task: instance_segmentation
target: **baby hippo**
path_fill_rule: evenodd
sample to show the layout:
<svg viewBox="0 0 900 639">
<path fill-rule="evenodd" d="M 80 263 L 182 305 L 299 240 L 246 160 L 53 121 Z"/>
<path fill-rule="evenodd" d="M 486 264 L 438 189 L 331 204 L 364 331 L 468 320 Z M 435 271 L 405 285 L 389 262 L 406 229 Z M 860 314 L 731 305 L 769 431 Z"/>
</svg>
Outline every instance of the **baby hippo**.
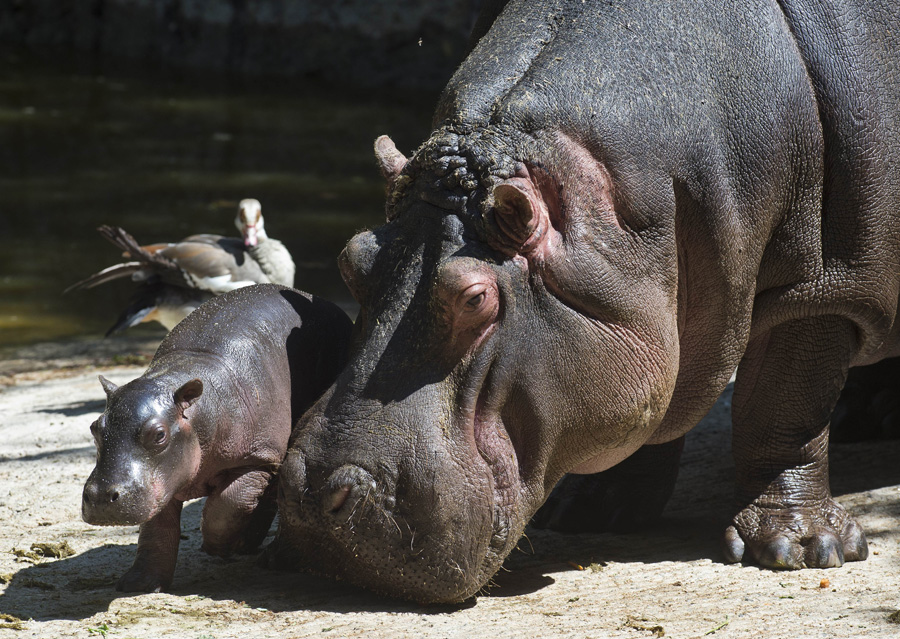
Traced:
<svg viewBox="0 0 900 639">
<path fill-rule="evenodd" d="M 121 591 L 158 591 L 168 589 L 173 579 L 180 536 L 180 517 L 183 501 L 207 496 L 202 515 L 203 551 L 220 556 L 254 551 L 263 540 L 275 515 L 275 477 L 287 450 L 292 424 L 333 382 L 344 363 L 352 325 L 346 314 L 333 304 L 286 287 L 267 284 L 238 289 L 208 301 L 177 325 L 160 345 L 147 371 L 140 377 L 119 387 L 100 376 L 107 398 L 106 411 L 90 426 L 97 448 L 97 463 L 83 490 L 82 514 L 86 522 L 99 525 L 140 525 L 136 559 L 116 586 Z"/>
</svg>

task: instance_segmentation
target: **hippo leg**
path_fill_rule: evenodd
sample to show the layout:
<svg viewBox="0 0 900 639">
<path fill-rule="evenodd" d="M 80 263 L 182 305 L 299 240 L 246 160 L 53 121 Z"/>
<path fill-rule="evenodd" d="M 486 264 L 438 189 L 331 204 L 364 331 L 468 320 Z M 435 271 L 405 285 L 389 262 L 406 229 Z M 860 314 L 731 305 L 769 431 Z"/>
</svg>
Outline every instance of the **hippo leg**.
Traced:
<svg viewBox="0 0 900 639">
<path fill-rule="evenodd" d="M 167 590 L 171 584 L 174 574 L 181 531 L 180 521 L 182 506 L 182 502 L 173 499 L 163 510 L 140 527 L 136 558 L 131 568 L 121 577 L 116 586 L 117 590 L 125 592 L 158 592 Z"/>
<path fill-rule="evenodd" d="M 275 516 L 273 477 L 272 473 L 262 470 L 253 470 L 236 477 L 208 496 L 203 511 L 201 526 L 203 538 L 202 550 L 210 554 L 220 556 L 228 556 L 234 553 L 250 553 L 256 550 L 264 538 Z"/>
<path fill-rule="evenodd" d="M 263 542 L 271 527 L 277 513 L 277 482 L 272 480 L 261 497 L 244 531 L 242 540 L 236 547 L 234 552 L 240 554 L 248 554 L 255 553 Z"/>
<path fill-rule="evenodd" d="M 831 421 L 831 438 L 833 442 L 850 442 L 874 439 L 900 439 L 900 358 L 895 357 L 867 366 L 850 369 L 846 383 L 833 413 Z"/>
<path fill-rule="evenodd" d="M 599 473 L 584 475 L 568 474 L 558 483 L 531 522 L 532 526 L 566 532 L 599 532 L 606 531 L 625 532 L 635 530 L 653 522 L 659 518 L 674 488 L 684 443 L 684 436 L 671 442 L 657 445 L 645 445 L 627 459 L 610 469 Z"/>
<path fill-rule="evenodd" d="M 733 400 L 734 446 L 739 511 L 725 535 L 726 558 L 733 562 L 749 558 L 769 568 L 839 567 L 844 561 L 863 560 L 868 554 L 865 536 L 860 526 L 831 496 L 828 477 L 828 419 L 843 383 L 855 342 L 855 329 L 848 320 L 833 315 L 789 322 L 751 340 L 738 371 Z"/>
</svg>

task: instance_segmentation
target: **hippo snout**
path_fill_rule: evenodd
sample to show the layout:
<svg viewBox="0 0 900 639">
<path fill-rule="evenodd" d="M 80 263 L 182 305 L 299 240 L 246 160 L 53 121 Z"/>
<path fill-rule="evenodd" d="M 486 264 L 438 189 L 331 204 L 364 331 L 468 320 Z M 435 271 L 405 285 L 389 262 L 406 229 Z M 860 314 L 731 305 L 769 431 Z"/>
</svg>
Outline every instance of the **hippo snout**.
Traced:
<svg viewBox="0 0 900 639">
<path fill-rule="evenodd" d="M 118 484 L 112 484 L 100 481 L 89 481 L 84 485 L 82 500 L 82 516 L 85 522 L 95 525 L 112 524 L 118 523 L 116 516 L 117 505 L 123 492 L 122 486 Z"/>
<path fill-rule="evenodd" d="M 326 470 L 316 474 L 320 477 L 325 476 L 326 480 L 315 482 L 311 487 L 307 473 L 307 465 L 302 453 L 295 449 L 290 451 L 282 465 L 280 473 L 282 477 L 290 477 L 290 482 L 279 482 L 279 498 L 286 515 L 294 514 L 298 517 L 308 517 L 309 513 L 300 516 L 300 508 L 317 510 L 323 518 L 335 520 L 339 523 L 347 520 L 358 508 L 364 502 L 373 500 L 377 493 L 378 486 L 374 477 L 364 469 L 354 464 L 345 464 L 330 472 Z"/>
<path fill-rule="evenodd" d="M 129 525 L 140 524 L 148 520 L 152 514 L 152 508 L 141 496 L 142 491 L 133 486 L 129 487 L 122 482 L 108 481 L 91 477 L 84 486 L 82 498 L 82 516 L 85 522 L 94 525 Z"/>
<path fill-rule="evenodd" d="M 99 482 L 89 482 L 84 486 L 83 497 L 83 501 L 85 505 L 94 508 L 118 501 L 120 496 L 121 488 L 118 484 L 104 485 Z"/>
<path fill-rule="evenodd" d="M 288 451 L 279 471 L 280 477 L 290 477 L 292 482 L 278 481 L 278 502 L 283 505 L 284 515 L 292 513 L 300 504 L 308 490 L 305 459 L 296 449 Z"/>
</svg>

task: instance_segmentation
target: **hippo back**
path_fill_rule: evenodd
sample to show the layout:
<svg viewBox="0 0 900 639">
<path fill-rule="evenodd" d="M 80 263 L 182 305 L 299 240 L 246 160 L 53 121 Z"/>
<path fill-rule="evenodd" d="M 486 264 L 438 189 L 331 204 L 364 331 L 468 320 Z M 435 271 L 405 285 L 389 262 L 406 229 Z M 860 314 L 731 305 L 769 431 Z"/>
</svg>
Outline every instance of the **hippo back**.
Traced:
<svg viewBox="0 0 900 639">
<path fill-rule="evenodd" d="M 296 419 L 331 383 L 345 363 L 347 346 L 352 323 L 342 310 L 330 302 L 291 288 L 273 284 L 261 284 L 241 288 L 209 300 L 178 324 L 160 344 L 148 374 L 159 364 L 187 357 L 216 361 L 246 383 L 245 389 L 266 387 L 265 380 L 290 380 L 292 421 Z"/>
</svg>

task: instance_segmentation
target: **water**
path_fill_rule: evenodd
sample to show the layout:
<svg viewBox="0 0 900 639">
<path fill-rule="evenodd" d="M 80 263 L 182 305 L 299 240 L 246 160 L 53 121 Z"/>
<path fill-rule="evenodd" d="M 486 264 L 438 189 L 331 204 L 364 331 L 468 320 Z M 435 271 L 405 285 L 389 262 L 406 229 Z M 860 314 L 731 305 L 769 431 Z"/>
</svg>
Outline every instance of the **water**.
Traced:
<svg viewBox="0 0 900 639">
<path fill-rule="evenodd" d="M 111 72 L 83 59 L 41 60 L 20 52 L 0 51 L 0 320 L 0 347 L 105 332 L 125 305 L 134 285 L 124 281 L 62 295 L 68 285 L 118 260 L 119 253 L 95 232 L 100 223 L 124 227 L 142 243 L 177 240 L 199 232 L 237 235 L 233 222 L 237 201 L 251 196 L 261 201 L 269 235 L 285 242 L 298 265 L 296 287 L 330 298 L 353 313 L 355 306 L 338 274 L 334 259 L 354 232 L 383 221 L 384 186 L 373 159 L 372 143 L 379 134 L 389 133 L 402 151 L 410 152 L 426 137 L 436 93 L 342 90 L 300 81 L 237 83 L 220 78 L 186 77 L 139 69 Z"/>
</svg>

